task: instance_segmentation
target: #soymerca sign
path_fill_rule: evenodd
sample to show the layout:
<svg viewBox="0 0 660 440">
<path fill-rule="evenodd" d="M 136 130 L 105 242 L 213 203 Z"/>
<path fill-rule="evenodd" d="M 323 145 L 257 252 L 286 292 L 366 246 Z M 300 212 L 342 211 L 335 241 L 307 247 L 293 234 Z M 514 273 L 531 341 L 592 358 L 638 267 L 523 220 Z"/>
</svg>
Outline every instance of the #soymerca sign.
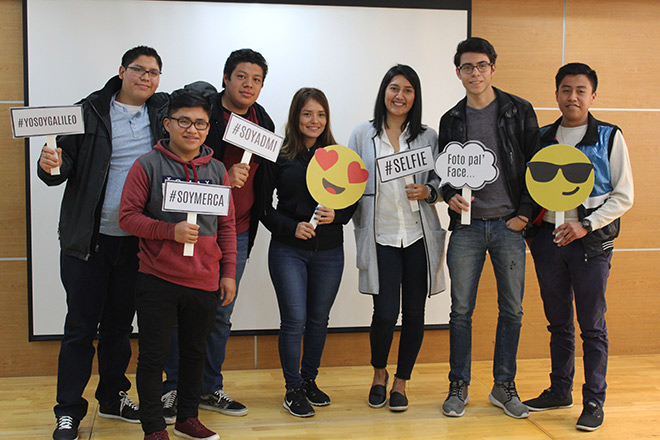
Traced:
<svg viewBox="0 0 660 440">
<path fill-rule="evenodd" d="M 231 188 L 227 186 L 170 180 L 164 182 L 162 210 L 168 212 L 174 212 L 187 213 L 187 223 L 196 223 L 197 219 L 197 214 L 224 216 L 228 215 Z M 185 242 L 183 256 L 192 256 L 194 251 L 194 244 Z"/>
</svg>

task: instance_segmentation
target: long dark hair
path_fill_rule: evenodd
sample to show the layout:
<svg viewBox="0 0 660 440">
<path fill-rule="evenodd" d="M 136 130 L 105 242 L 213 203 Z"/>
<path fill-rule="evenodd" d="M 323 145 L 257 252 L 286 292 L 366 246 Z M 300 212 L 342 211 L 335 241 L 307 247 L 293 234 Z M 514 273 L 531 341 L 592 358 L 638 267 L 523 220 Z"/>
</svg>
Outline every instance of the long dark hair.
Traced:
<svg viewBox="0 0 660 440">
<path fill-rule="evenodd" d="M 419 77 L 413 68 L 407 65 L 397 64 L 388 70 L 381 82 L 375 104 L 373 125 L 376 130 L 378 136 L 382 135 L 383 126 L 386 125 L 387 109 L 385 103 L 385 96 L 386 90 L 391 81 L 395 76 L 400 75 L 404 76 L 411 84 L 415 92 L 415 96 L 413 104 L 410 110 L 406 116 L 406 119 L 402 125 L 400 130 L 404 131 L 407 126 L 409 133 L 408 142 L 412 141 L 426 129 L 421 124 L 422 106 L 422 98 L 421 83 Z"/>
<path fill-rule="evenodd" d="M 326 125 L 324 130 L 317 139 L 313 147 L 324 147 L 330 145 L 337 144 L 330 129 L 330 111 L 328 101 L 325 95 L 321 90 L 314 88 L 302 88 L 294 94 L 290 107 L 288 119 L 285 129 L 285 137 L 282 149 L 282 153 L 285 157 L 294 158 L 303 152 L 307 151 L 302 133 L 299 128 L 300 113 L 305 105 L 309 100 L 315 100 L 323 107 L 326 115 Z"/>
</svg>

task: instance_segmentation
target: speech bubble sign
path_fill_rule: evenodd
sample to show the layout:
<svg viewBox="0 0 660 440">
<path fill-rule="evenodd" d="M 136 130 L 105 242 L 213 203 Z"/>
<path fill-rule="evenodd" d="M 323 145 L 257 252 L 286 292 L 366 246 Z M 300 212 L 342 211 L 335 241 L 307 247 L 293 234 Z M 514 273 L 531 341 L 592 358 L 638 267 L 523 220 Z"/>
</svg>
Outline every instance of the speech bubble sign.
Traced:
<svg viewBox="0 0 660 440">
<path fill-rule="evenodd" d="M 592 164 L 586 155 L 576 148 L 565 144 L 555 144 L 542 149 L 534 155 L 528 164 L 525 176 L 526 185 L 532 198 L 542 207 L 555 212 L 563 212 L 576 208 L 588 198 L 594 186 L 595 177 Z"/>
<path fill-rule="evenodd" d="M 307 168 L 306 181 L 309 192 L 318 203 L 326 207 L 334 209 L 343 209 L 358 201 L 364 192 L 369 174 L 360 156 L 354 151 L 347 147 L 338 145 L 333 145 L 317 149 Z"/>
<path fill-rule="evenodd" d="M 232 113 L 229 119 L 223 136 L 223 140 L 276 163 L 283 142 L 283 138 L 244 118 Z M 243 158 L 241 162 L 246 163 Z M 246 161 L 249 162 L 249 156 Z"/>
<path fill-rule="evenodd" d="M 377 168 L 379 177 L 382 183 L 434 169 L 434 164 L 432 148 L 428 146 L 421 148 L 411 149 L 398 153 L 381 157 L 376 159 Z"/>
<path fill-rule="evenodd" d="M 68 106 L 30 107 L 14 107 L 10 108 L 11 119 L 12 123 L 12 133 L 15 138 L 20 138 L 38 136 L 69 134 L 77 134 L 84 133 L 84 123 L 81 105 L 70 105 Z"/>
<path fill-rule="evenodd" d="M 464 144 L 457 142 L 452 142 L 448 143 L 441 154 L 436 158 L 435 165 L 435 171 L 441 179 L 442 184 L 448 184 L 457 189 L 467 187 L 473 190 L 477 190 L 482 189 L 485 185 L 493 182 L 497 179 L 499 172 L 496 163 L 496 157 L 494 153 L 479 141 L 469 141 Z"/>
</svg>

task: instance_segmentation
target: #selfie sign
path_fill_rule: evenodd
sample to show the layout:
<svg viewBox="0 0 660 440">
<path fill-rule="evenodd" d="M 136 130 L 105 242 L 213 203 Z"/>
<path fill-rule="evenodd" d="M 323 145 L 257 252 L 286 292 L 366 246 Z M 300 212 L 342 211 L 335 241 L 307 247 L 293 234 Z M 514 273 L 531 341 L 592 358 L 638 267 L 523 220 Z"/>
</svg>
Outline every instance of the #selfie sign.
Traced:
<svg viewBox="0 0 660 440">
<path fill-rule="evenodd" d="M 20 138 L 42 136 L 46 136 L 47 140 L 47 147 L 55 152 L 57 147 L 56 140 L 56 135 L 69 134 L 79 134 L 84 133 L 84 124 L 81 105 L 70 105 L 68 106 L 32 107 L 14 107 L 10 109 L 13 138 Z M 51 175 L 60 175 L 60 167 L 53 167 L 50 172 Z"/>
<path fill-rule="evenodd" d="M 457 142 L 451 142 L 447 144 L 443 151 L 437 158 L 435 162 L 435 171 L 441 179 L 442 184 L 448 184 L 454 188 L 462 190 L 461 195 L 469 205 L 468 211 L 461 211 L 461 224 L 468 226 L 471 222 L 471 206 L 472 190 L 480 190 L 487 184 L 494 182 L 500 173 L 496 165 L 496 157 L 494 153 L 479 141 L 469 141 L 464 144 Z"/>
<path fill-rule="evenodd" d="M 224 216 L 228 215 L 230 199 L 230 187 L 227 186 L 170 180 L 164 182 L 162 210 L 168 212 L 178 212 L 187 214 L 187 223 L 196 224 L 197 218 L 197 214 Z M 192 256 L 194 252 L 194 243 L 185 243 L 183 256 Z"/>
<path fill-rule="evenodd" d="M 432 148 L 428 146 L 421 148 L 411 149 L 398 153 L 381 157 L 376 159 L 378 174 L 382 183 L 384 183 L 395 179 L 404 178 L 406 185 L 414 183 L 412 175 L 434 169 L 434 164 Z M 419 210 L 419 206 L 416 200 L 410 200 L 411 206 L 414 212 Z"/>
</svg>

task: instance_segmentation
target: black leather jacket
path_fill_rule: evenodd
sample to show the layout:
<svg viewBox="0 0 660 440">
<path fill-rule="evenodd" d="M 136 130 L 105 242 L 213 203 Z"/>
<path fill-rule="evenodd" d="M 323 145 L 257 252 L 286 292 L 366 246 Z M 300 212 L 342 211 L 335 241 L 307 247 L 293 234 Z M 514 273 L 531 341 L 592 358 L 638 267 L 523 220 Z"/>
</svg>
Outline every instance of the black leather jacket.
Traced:
<svg viewBox="0 0 660 440">
<path fill-rule="evenodd" d="M 57 145 L 62 148 L 62 163 L 59 176 L 52 176 L 37 166 L 38 177 L 50 187 L 67 181 L 62 202 L 58 232 L 62 253 L 87 261 L 98 240 L 101 211 L 112 151 L 112 137 L 110 115 L 110 104 L 112 96 L 121 89 L 122 81 L 117 75 L 108 81 L 102 89 L 94 92 L 81 101 L 85 128 L 85 134 L 57 136 Z M 151 131 L 151 141 L 154 145 L 164 134 L 162 122 L 167 113 L 170 98 L 164 93 L 156 93 L 146 102 L 149 114 Z"/>
<path fill-rule="evenodd" d="M 530 196 L 525 183 L 526 164 L 540 148 L 540 139 L 538 121 L 532 106 L 528 101 L 513 95 L 494 88 L 498 100 L 497 133 L 506 159 L 499 164 L 500 173 L 505 177 L 510 196 L 515 205 L 517 215 L 521 215 L 531 220 L 535 204 Z M 467 96 L 442 116 L 438 133 L 439 150 L 443 151 L 446 145 L 452 141 L 464 143 L 468 141 L 467 136 L 466 114 Z M 445 184 L 442 188 L 444 201 L 448 202 L 459 190 Z M 460 219 L 460 215 L 449 209 L 450 221 L 449 230 L 453 229 Z"/>
</svg>

